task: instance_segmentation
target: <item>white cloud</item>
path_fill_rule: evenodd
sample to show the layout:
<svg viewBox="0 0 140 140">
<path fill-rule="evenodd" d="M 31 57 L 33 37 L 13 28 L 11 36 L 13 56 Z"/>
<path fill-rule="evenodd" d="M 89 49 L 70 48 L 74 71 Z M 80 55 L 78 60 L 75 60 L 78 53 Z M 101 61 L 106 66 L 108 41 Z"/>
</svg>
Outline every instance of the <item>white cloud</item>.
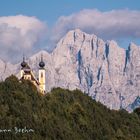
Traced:
<svg viewBox="0 0 140 140">
<path fill-rule="evenodd" d="M 46 48 L 49 50 L 52 50 L 56 44 L 56 42 L 70 30 L 78 28 L 86 32 L 91 34 L 95 34 L 100 37 L 106 40 L 109 39 L 109 40 L 114 39 L 116 40 L 126 38 L 140 38 L 140 11 L 132 11 L 127 9 L 123 10 L 114 10 L 106 12 L 104 12 L 94 9 L 86 9 L 76 13 L 74 13 L 68 16 L 62 16 L 58 18 L 54 27 L 48 31 L 47 26 L 46 24 L 35 17 L 31 17 L 20 15 L 14 16 L 0 17 L 0 57 L 5 59 L 6 60 L 13 60 L 11 61 L 19 60 L 23 52 L 29 54 L 33 53 L 37 50 L 39 50 L 39 48 L 44 40 L 47 40 Z"/>
<path fill-rule="evenodd" d="M 54 36 L 53 40 L 57 40 L 61 37 L 69 30 L 73 29 L 78 28 L 88 33 L 92 33 L 95 34 L 104 39 L 112 39 L 131 38 L 140 38 L 140 11 L 132 11 L 127 9 L 123 10 L 114 10 L 106 12 L 102 12 L 98 10 L 94 9 L 92 10 L 86 9 L 76 13 L 75 13 L 69 16 L 61 16 L 56 23 L 55 28 L 54 26 L 53 32 L 55 33 Z"/>
<path fill-rule="evenodd" d="M 21 57 L 23 52 L 30 52 L 36 49 L 37 49 L 37 44 L 39 45 L 43 39 L 42 39 L 46 33 L 47 29 L 47 28 L 46 24 L 42 22 L 38 19 L 35 17 L 31 17 L 20 15 L 15 16 L 1 17 L 0 18 L 0 50 L 3 50 L 1 51 L 0 52 L 0 56 L 4 58 L 6 60 L 12 59 L 14 61 L 19 57 Z"/>
</svg>

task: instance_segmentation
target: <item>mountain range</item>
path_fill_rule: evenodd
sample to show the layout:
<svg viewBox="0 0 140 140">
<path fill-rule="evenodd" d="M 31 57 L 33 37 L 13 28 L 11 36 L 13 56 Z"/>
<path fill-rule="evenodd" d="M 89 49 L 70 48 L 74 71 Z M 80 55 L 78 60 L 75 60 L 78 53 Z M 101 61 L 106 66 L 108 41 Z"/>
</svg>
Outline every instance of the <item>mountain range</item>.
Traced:
<svg viewBox="0 0 140 140">
<path fill-rule="evenodd" d="M 43 58 L 45 63 L 46 75 L 46 88 L 48 92 L 54 87 L 59 87 L 72 90 L 79 89 L 87 94 L 97 101 L 98 101 L 107 106 L 108 108 L 117 110 L 121 109 L 125 109 L 130 112 L 134 109 L 140 106 L 140 47 L 131 42 L 127 49 L 119 47 L 117 43 L 113 40 L 109 41 L 104 41 L 93 34 L 89 34 L 85 33 L 78 29 L 68 32 L 58 43 L 55 49 L 50 54 L 46 51 L 41 51 L 36 54 L 32 56 L 27 60 L 30 66 L 34 72 L 37 77 L 38 75 L 38 62 L 39 64 L 41 54 L 43 54 Z M 20 65 L 21 62 L 17 64 L 13 64 L 0 60 L 0 80 L 3 80 L 10 75 L 13 74 L 19 77 Z"/>
</svg>

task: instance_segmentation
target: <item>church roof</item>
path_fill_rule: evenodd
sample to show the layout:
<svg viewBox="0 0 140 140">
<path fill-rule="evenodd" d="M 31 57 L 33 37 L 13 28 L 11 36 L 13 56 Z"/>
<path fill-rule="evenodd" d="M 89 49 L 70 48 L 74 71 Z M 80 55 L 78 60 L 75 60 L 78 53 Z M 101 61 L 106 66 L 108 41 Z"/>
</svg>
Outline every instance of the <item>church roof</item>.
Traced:
<svg viewBox="0 0 140 140">
<path fill-rule="evenodd" d="M 22 67 L 23 72 L 24 70 L 24 75 L 31 75 L 31 81 L 35 81 L 38 86 L 39 84 L 39 82 L 34 75 L 29 65 L 28 66 L 27 62 L 25 67 Z M 23 78 L 24 77 L 20 78 L 23 79 Z"/>
<path fill-rule="evenodd" d="M 27 69 L 27 71 L 31 70 L 30 66 L 26 63 L 25 67 L 22 67 L 22 68 L 25 72 Z"/>
<path fill-rule="evenodd" d="M 31 80 L 35 81 L 37 84 L 38 86 L 39 84 L 39 82 L 34 75 L 32 71 L 31 72 Z"/>
</svg>

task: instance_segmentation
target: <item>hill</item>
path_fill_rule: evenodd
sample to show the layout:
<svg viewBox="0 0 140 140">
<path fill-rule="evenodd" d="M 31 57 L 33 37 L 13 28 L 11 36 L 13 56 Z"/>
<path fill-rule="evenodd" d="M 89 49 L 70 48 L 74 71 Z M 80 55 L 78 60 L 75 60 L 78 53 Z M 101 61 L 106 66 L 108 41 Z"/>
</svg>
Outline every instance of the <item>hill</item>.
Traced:
<svg viewBox="0 0 140 140">
<path fill-rule="evenodd" d="M 52 91 L 44 96 L 37 92 L 36 87 L 29 81 L 25 81 L 19 82 L 15 76 L 11 76 L 4 81 L 0 83 L 0 140 L 25 140 L 29 139 L 36 140 L 95 140 L 140 140 L 140 120 L 137 114 L 133 113 L 130 114 L 123 110 L 119 111 L 110 110 L 100 103 L 96 102 L 87 95 L 83 94 L 81 91 L 77 90 L 72 91 L 64 89 L 58 88 L 52 89 Z M 28 130 L 21 130 L 17 132 L 15 129 L 23 129 L 23 128 Z M 7 129 L 10 132 L 6 132 Z"/>
</svg>

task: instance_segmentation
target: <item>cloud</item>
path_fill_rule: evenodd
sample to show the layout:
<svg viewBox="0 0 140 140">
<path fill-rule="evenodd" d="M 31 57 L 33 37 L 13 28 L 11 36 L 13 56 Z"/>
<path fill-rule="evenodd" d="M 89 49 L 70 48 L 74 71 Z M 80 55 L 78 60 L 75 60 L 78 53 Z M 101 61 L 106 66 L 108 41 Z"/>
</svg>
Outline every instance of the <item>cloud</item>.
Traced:
<svg viewBox="0 0 140 140">
<path fill-rule="evenodd" d="M 14 61 L 18 58 L 22 56 L 22 53 L 25 53 L 30 54 L 28 53 L 34 51 L 39 48 L 38 47 L 37 45 L 40 45 L 43 40 L 44 39 L 47 32 L 47 25 L 35 17 L 31 17 L 20 15 L 16 15 L 18 16 L 14 16 L 0 17 L 0 50 L 1 48 L 0 55 L 1 57 L 6 60 L 10 60 Z"/>
<path fill-rule="evenodd" d="M 113 39 L 132 38 L 140 38 L 140 11 L 132 11 L 127 9 L 123 10 L 114 10 L 106 12 L 102 12 L 98 10 L 94 9 L 86 9 L 76 13 L 75 13 L 69 16 L 61 16 L 56 23 L 54 29 L 53 28 L 54 37 L 51 39 L 57 41 L 69 30 L 73 29 L 78 28 L 86 32 L 91 34 L 95 34 L 104 39 Z"/>
<path fill-rule="evenodd" d="M 22 15 L 2 17 L 0 17 L 0 57 L 6 60 L 9 60 L 14 62 L 17 60 L 21 59 L 22 54 L 24 53 L 28 56 L 32 54 L 41 48 L 46 48 L 46 49 L 51 51 L 56 45 L 60 38 L 64 36 L 69 30 L 72 30 L 78 28 L 87 33 L 91 34 L 95 34 L 101 38 L 105 40 L 109 40 L 113 39 L 118 40 L 123 40 L 124 38 L 128 39 L 128 38 L 132 39 L 136 39 L 140 38 L 140 11 L 134 11 L 126 9 L 124 10 L 114 10 L 106 12 L 103 12 L 96 9 L 86 9 L 75 13 L 74 13 L 68 16 L 63 16 L 59 17 L 55 24 L 56 25 L 49 29 L 46 24 L 35 17 L 31 17 Z M 47 43 L 45 44 L 42 43 Z"/>
</svg>

